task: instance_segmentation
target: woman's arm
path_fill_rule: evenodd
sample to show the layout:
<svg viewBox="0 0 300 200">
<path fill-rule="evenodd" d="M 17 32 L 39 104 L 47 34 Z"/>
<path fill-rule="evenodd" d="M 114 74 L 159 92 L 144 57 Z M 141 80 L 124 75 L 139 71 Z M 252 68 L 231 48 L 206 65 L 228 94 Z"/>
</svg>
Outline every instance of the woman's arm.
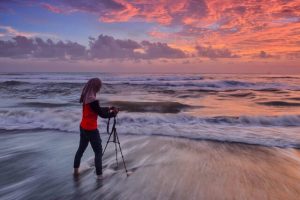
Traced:
<svg viewBox="0 0 300 200">
<path fill-rule="evenodd" d="M 110 118 L 115 116 L 116 115 L 112 112 L 110 112 L 110 108 L 108 107 L 100 107 L 99 105 L 99 101 L 97 100 L 90 103 L 90 105 L 91 109 L 95 112 L 102 118 Z"/>
</svg>

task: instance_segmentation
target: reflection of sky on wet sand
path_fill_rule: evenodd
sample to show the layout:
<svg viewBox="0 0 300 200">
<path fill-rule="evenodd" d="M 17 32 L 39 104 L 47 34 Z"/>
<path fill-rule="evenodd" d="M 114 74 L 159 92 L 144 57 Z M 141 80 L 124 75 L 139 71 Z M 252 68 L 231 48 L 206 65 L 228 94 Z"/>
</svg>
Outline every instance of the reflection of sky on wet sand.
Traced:
<svg viewBox="0 0 300 200">
<path fill-rule="evenodd" d="M 292 115 L 296 115 L 300 113 L 299 106 L 280 106 L 264 105 L 265 102 L 276 102 L 281 102 L 281 101 L 294 103 L 300 105 L 300 101 L 296 99 L 300 97 L 300 92 L 296 91 L 287 91 L 287 93 L 280 94 L 264 92 L 244 91 L 238 92 L 221 92 L 217 94 L 207 95 L 203 96 L 198 99 L 188 99 L 184 101 L 186 103 L 190 105 L 199 106 L 200 108 L 188 112 L 194 115 L 203 116 L 237 116 L 248 115 L 252 116 L 256 115 L 265 116 Z M 248 95 L 244 97 L 244 95 Z"/>
<path fill-rule="evenodd" d="M 93 153 L 90 145 L 82 159 L 80 177 L 74 178 L 72 174 L 72 162 L 78 143 L 78 135 L 51 131 L 53 132 L 18 132 L 6 134 L 1 134 L 0 146 L 6 149 L 0 154 L 1 166 L 1 186 L 0 195 L 5 199 L 67 199 L 155 199 L 196 199 L 200 198 L 209 199 L 232 199 L 242 197 L 248 199 L 278 198 L 289 199 L 298 199 L 300 186 L 299 161 L 300 153 L 295 149 L 285 149 L 230 143 L 224 143 L 204 141 L 194 141 L 174 138 L 127 136 L 120 137 L 123 152 L 128 169 L 134 172 L 127 178 L 120 162 L 119 167 L 115 172 L 115 157 L 113 145 L 109 146 L 108 150 L 103 159 L 104 173 L 114 171 L 113 175 L 105 176 L 103 181 L 96 180 L 93 164 Z M 108 136 L 102 135 L 104 144 Z M 287 188 L 281 191 L 277 188 Z"/>
</svg>

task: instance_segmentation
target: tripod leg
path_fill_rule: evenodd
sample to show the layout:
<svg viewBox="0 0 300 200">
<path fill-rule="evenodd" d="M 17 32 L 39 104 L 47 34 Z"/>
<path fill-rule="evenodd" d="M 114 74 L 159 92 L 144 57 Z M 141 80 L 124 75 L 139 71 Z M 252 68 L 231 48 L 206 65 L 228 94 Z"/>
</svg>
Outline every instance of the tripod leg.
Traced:
<svg viewBox="0 0 300 200">
<path fill-rule="evenodd" d="M 110 142 L 110 139 L 112 135 L 112 133 L 110 134 L 104 149 L 102 153 L 103 156 L 104 154 L 104 153 L 107 147 L 109 142 Z"/>
<path fill-rule="evenodd" d="M 127 176 L 129 176 L 125 162 L 124 157 L 122 152 L 120 143 L 119 138 L 116 132 L 116 136 L 119 147 L 121 154 L 123 162 L 123 163 Z"/>
<path fill-rule="evenodd" d="M 114 144 L 115 142 L 115 147 L 116 159 L 117 169 L 118 167 L 118 160 L 117 155 L 118 151 L 117 146 L 117 142 L 115 139 Z M 114 129 L 114 137 L 116 137 L 116 132 Z"/>
</svg>

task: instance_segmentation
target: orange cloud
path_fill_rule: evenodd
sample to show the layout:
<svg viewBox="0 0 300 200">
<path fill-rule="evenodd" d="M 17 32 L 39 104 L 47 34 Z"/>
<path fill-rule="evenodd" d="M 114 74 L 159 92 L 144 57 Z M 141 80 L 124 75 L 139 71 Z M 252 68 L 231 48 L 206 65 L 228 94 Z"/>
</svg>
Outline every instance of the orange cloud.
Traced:
<svg viewBox="0 0 300 200">
<path fill-rule="evenodd" d="M 195 46 L 200 46 L 204 48 L 221 49 L 227 49 L 235 55 L 242 57 L 252 58 L 259 52 L 267 52 L 275 57 L 287 55 L 293 55 L 300 50 L 299 44 L 300 38 L 300 0 L 262 0 L 258 1 L 250 0 L 228 0 L 224 1 L 218 0 L 159 0 L 155 1 L 143 0 L 112 0 L 102 1 L 96 4 L 94 0 L 78 0 L 76 1 L 66 0 L 64 4 L 75 10 L 94 13 L 99 15 L 99 20 L 103 22 L 113 22 L 142 21 L 156 23 L 158 27 L 168 27 L 168 32 L 158 31 L 164 29 L 158 29 L 147 33 L 151 37 L 175 45 L 181 49 L 192 49 L 196 50 Z M 59 13 L 61 9 L 45 4 L 46 7 L 53 12 Z"/>
</svg>

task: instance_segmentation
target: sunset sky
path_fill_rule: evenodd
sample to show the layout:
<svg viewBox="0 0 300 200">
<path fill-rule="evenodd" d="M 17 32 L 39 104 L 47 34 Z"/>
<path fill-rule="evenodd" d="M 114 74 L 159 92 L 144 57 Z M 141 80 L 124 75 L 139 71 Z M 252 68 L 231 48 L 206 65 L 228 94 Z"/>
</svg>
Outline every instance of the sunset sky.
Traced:
<svg viewBox="0 0 300 200">
<path fill-rule="evenodd" d="M 22 0 L 0 0 L 0 72 L 17 71 L 88 71 L 129 72 L 188 72 L 221 73 L 300 73 L 300 0 L 174 0 L 130 0 L 54 0 L 50 1 Z"/>
</svg>

